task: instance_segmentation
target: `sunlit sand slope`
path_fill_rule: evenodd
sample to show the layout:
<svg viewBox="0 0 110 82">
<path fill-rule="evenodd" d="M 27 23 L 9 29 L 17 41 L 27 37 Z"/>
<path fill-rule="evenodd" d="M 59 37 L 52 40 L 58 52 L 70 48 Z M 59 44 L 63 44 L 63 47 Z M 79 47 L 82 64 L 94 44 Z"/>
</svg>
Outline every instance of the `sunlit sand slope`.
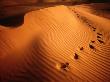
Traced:
<svg viewBox="0 0 110 82">
<path fill-rule="evenodd" d="M 95 15 L 94 13 L 90 13 L 94 10 L 88 7 L 78 6 L 70 7 L 62 6 L 58 6 L 56 7 L 52 7 L 36 11 L 33 11 L 26 14 L 24 18 L 24 24 L 19 27 L 12 29 L 14 28 L 7 28 L 3 26 L 0 26 L 0 78 L 0 82 L 109 82 L 110 80 L 110 20 L 101 16 Z"/>
</svg>

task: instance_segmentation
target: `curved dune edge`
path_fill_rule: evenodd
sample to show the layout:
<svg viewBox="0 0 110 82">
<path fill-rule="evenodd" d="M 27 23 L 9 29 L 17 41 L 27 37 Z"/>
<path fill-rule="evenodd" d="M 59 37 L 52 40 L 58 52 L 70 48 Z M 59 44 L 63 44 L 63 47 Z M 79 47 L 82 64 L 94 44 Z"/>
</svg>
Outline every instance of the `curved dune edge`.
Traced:
<svg viewBox="0 0 110 82">
<path fill-rule="evenodd" d="M 65 6 L 56 6 L 58 7 L 53 7 L 42 9 L 38 11 L 33 11 L 29 13 L 26 14 L 24 18 L 24 24 L 21 26 L 17 28 L 11 29 L 1 29 L 0 32 L 0 82 L 70 82 L 109 82 L 110 78 L 109 79 L 110 73 L 110 24 L 110 20 L 93 14 L 94 13 L 88 13 L 89 9 L 85 8 L 83 9 L 80 7 L 75 6 L 69 8 Z M 65 70 L 60 68 L 61 63 L 65 63 L 68 62 L 69 66 Z M 101 33 L 102 35 L 100 39 L 104 41 L 104 43 L 100 43 L 97 39 L 97 33 Z M 74 57 L 74 53 L 78 54 L 79 59 L 75 60 Z M 89 44 L 93 45 L 96 49 L 91 49 L 89 48 Z M 84 50 L 79 50 L 79 47 L 84 47 Z M 95 41 L 95 43 L 91 43 L 91 40 Z M 94 31 L 93 27 L 97 29 Z"/>
</svg>

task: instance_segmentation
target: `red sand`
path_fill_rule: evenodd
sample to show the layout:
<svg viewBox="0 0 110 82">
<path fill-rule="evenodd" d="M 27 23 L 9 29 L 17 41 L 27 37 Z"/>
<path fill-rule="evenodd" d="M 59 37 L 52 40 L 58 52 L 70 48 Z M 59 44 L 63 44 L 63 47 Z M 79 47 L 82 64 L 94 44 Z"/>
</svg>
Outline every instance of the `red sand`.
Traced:
<svg viewBox="0 0 110 82">
<path fill-rule="evenodd" d="M 80 5 L 78 6 L 68 7 L 64 6 L 60 6 L 47 8 L 40 10 L 27 13 L 24 18 L 24 24 L 16 28 L 7 28 L 3 26 L 0 26 L 0 78 L 0 82 L 109 82 L 110 80 L 110 19 L 106 18 L 103 17 L 103 13 L 99 13 L 101 14 L 99 15 L 95 13 L 98 12 L 89 6 Z M 68 67 L 64 69 L 60 68 L 61 63 L 65 63 L 67 62 L 69 63 Z M 97 36 L 99 36 L 102 38 L 98 38 L 105 43 L 101 43 L 97 40 Z M 78 60 L 74 59 L 74 54 L 77 53 L 78 55 Z M 91 45 L 95 48 L 93 49 L 90 48 L 89 45 Z M 85 48 L 82 50 L 78 49 L 81 47 Z M 96 41 L 93 43 L 91 43 L 91 40 Z"/>
</svg>

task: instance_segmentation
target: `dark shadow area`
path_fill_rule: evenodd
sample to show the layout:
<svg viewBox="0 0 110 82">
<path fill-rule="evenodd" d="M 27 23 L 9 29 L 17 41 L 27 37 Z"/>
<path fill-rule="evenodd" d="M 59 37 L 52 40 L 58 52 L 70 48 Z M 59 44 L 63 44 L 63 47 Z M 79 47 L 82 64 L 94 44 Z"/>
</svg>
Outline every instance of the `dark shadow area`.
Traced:
<svg viewBox="0 0 110 82">
<path fill-rule="evenodd" d="M 87 0 L 87 2 L 92 3 L 101 3 L 110 2 L 110 0 Z"/>
<path fill-rule="evenodd" d="M 14 17 L 9 17 L 4 19 L 0 19 L 0 25 L 8 27 L 13 27 L 11 28 L 16 27 L 17 27 L 23 24 L 24 20 L 24 14 L 20 14 L 22 15 L 12 16 Z"/>
</svg>

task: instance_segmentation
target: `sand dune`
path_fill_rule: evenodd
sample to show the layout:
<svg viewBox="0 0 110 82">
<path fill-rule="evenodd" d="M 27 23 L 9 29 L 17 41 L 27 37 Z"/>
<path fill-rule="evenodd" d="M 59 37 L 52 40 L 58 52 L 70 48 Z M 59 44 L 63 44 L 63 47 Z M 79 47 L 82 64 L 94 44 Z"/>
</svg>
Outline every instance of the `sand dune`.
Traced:
<svg viewBox="0 0 110 82">
<path fill-rule="evenodd" d="M 110 19 L 102 17 L 103 13 L 99 15 L 94 12 L 98 12 L 96 10 L 92 9 L 92 7 L 80 5 L 81 6 L 69 6 L 71 7 L 63 6 L 59 6 L 42 9 L 37 11 L 33 11 L 26 14 L 24 18 L 24 22 L 21 26 L 14 28 L 7 28 L 3 26 L 0 26 L 0 78 L 0 82 L 109 82 L 110 80 Z M 83 49 L 80 48 L 83 47 Z"/>
</svg>

